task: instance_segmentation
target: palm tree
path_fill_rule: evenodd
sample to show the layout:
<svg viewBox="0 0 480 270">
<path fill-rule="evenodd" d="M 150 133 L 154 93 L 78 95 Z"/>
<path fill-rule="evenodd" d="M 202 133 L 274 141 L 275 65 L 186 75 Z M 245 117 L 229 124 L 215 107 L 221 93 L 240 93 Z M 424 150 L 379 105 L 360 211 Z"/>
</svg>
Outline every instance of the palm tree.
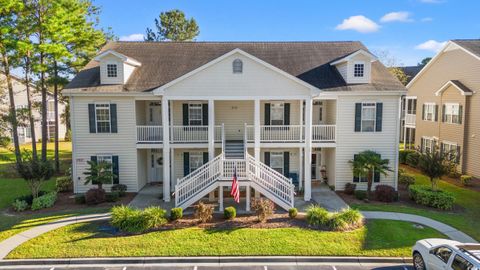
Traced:
<svg viewBox="0 0 480 270">
<path fill-rule="evenodd" d="M 113 182 L 113 180 L 116 176 L 112 171 L 112 165 L 110 162 L 102 161 L 99 162 L 95 161 L 88 161 L 89 166 L 84 174 L 88 176 L 86 178 L 85 185 L 90 183 L 98 185 L 98 189 L 102 189 L 102 184 L 108 184 Z"/>
<path fill-rule="evenodd" d="M 374 173 L 379 173 L 387 176 L 387 172 L 392 170 L 388 165 L 390 160 L 381 158 L 380 154 L 370 150 L 365 151 L 361 152 L 355 156 L 354 160 L 350 160 L 349 162 L 352 166 L 353 174 L 358 176 L 367 178 L 367 197 L 369 199 L 374 176 Z"/>
<path fill-rule="evenodd" d="M 450 172 L 452 167 L 457 165 L 456 162 L 458 153 L 451 151 L 447 153 L 440 151 L 436 145 L 430 150 L 421 152 L 419 148 L 418 150 L 420 154 L 419 158 L 418 167 L 422 172 L 424 174 L 429 177 L 431 182 L 431 186 L 432 190 L 437 190 L 437 180 Z"/>
</svg>

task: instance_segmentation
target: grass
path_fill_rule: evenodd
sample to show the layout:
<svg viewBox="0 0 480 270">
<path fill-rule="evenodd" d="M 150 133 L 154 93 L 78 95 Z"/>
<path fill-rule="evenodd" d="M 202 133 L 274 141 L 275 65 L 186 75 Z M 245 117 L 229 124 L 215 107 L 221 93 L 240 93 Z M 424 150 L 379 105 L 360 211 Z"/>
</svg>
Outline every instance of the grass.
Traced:
<svg viewBox="0 0 480 270">
<path fill-rule="evenodd" d="M 446 237 L 431 228 L 417 229 L 409 222 L 381 220 L 373 220 L 368 222 L 366 227 L 350 232 L 328 232 L 297 228 L 257 229 L 246 228 L 223 230 L 193 228 L 159 231 L 140 235 L 115 237 L 107 233 L 99 232 L 97 227 L 103 223 L 96 222 L 75 224 L 52 231 L 29 241 L 20 246 L 8 255 L 8 259 L 31 258 L 103 257 L 130 256 L 222 256 L 259 255 L 297 255 L 380 256 L 409 256 L 411 247 L 416 240 L 432 237 Z"/>
<path fill-rule="evenodd" d="M 10 207 L 14 199 L 20 196 L 29 195 L 30 191 L 26 183 L 27 182 L 20 178 L 0 178 L 0 210 L 5 208 Z M 47 191 L 53 191 L 55 188 L 55 178 L 53 178 L 43 183 L 42 190 Z"/>
<path fill-rule="evenodd" d="M 370 211 L 386 211 L 416 214 L 434 219 L 452 226 L 466 233 L 480 242 L 480 231 L 478 228 L 478 224 L 480 224 L 480 193 L 476 191 L 454 185 L 444 181 L 439 181 L 439 189 L 446 190 L 452 192 L 456 198 L 456 204 L 463 208 L 463 212 L 456 213 L 441 211 L 437 211 L 433 209 L 418 208 L 409 206 L 403 206 L 388 204 L 355 204 L 351 207 L 361 210 Z M 416 180 L 416 184 L 430 185 L 430 180 L 425 176 L 412 170 L 407 169 L 407 172 L 415 175 Z"/>
</svg>

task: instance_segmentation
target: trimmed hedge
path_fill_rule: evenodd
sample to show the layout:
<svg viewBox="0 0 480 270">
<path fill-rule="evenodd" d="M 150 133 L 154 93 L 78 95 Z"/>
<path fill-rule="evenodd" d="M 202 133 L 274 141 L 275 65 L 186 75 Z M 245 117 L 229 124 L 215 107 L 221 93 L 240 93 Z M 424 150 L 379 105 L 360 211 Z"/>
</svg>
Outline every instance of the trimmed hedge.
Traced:
<svg viewBox="0 0 480 270">
<path fill-rule="evenodd" d="M 45 208 L 49 208 L 53 206 L 55 204 L 57 197 L 57 193 L 55 192 L 51 192 L 49 193 L 44 195 L 36 198 L 35 199 L 34 198 L 31 206 L 31 210 L 37 210 Z"/>
<path fill-rule="evenodd" d="M 224 218 L 227 219 L 232 219 L 236 217 L 236 209 L 232 206 L 228 207 L 227 206 L 224 210 Z"/>
<path fill-rule="evenodd" d="M 345 184 L 344 193 L 348 195 L 353 195 L 356 189 L 356 184 L 352 183 L 347 183 Z"/>
<path fill-rule="evenodd" d="M 72 191 L 73 189 L 73 182 L 70 176 L 61 176 L 56 179 L 56 191 L 59 192 L 65 192 Z"/>
<path fill-rule="evenodd" d="M 111 192 L 116 192 L 118 193 L 120 197 L 124 197 L 126 195 L 127 187 L 126 185 L 122 184 L 116 184 L 111 187 Z"/>
<path fill-rule="evenodd" d="M 455 198 L 453 194 L 449 192 L 440 190 L 432 190 L 430 186 L 416 185 L 410 185 L 409 190 L 410 198 L 419 204 L 436 208 L 444 210 L 452 210 L 455 200 Z"/>
<path fill-rule="evenodd" d="M 375 188 L 375 196 L 376 200 L 383 202 L 392 202 L 397 200 L 398 199 L 398 195 L 394 188 L 388 185 L 377 185 Z"/>
<path fill-rule="evenodd" d="M 351 230 L 359 228 L 363 226 L 363 217 L 358 210 L 350 209 L 345 209 L 340 212 L 334 213 L 330 213 L 322 207 L 316 206 L 310 206 L 307 210 L 307 222 L 312 226 L 318 228 L 322 228 L 335 231 L 344 231 Z"/>
<path fill-rule="evenodd" d="M 407 187 L 409 187 L 411 185 L 415 184 L 416 178 L 411 174 L 406 173 L 399 176 L 399 184 L 403 185 Z"/>
<path fill-rule="evenodd" d="M 167 223 L 166 215 L 166 211 L 158 207 L 147 207 L 144 211 L 121 205 L 123 206 L 114 206 L 111 211 L 112 215 L 111 221 L 111 225 L 125 232 L 132 233 L 143 233 L 149 230 L 157 228 Z"/>
<path fill-rule="evenodd" d="M 361 200 L 365 200 L 367 197 L 367 192 L 364 190 L 355 190 L 354 194 L 356 199 Z"/>
<path fill-rule="evenodd" d="M 105 197 L 107 202 L 117 202 L 120 198 L 120 196 L 118 192 L 109 192 L 111 193 L 106 193 Z"/>
<path fill-rule="evenodd" d="M 325 209 L 319 206 L 315 206 L 313 205 L 309 207 L 308 207 L 306 215 L 307 221 L 311 226 L 318 227 L 326 227 L 329 221 L 329 212 Z"/>
<path fill-rule="evenodd" d="M 293 219 L 298 215 L 298 211 L 297 208 L 290 208 L 288 212 L 289 213 L 289 217 L 292 219 Z"/>
<path fill-rule="evenodd" d="M 27 210 L 29 207 L 28 203 L 24 200 L 20 200 L 16 199 L 12 204 L 13 209 L 18 212 L 21 212 Z"/>
</svg>

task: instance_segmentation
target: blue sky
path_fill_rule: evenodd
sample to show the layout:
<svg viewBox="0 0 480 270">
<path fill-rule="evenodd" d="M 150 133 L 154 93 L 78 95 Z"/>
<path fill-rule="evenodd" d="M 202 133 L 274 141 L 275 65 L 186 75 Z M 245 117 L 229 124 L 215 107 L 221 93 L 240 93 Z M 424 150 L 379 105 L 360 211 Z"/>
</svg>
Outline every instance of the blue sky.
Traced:
<svg viewBox="0 0 480 270">
<path fill-rule="evenodd" d="M 185 12 L 188 17 L 195 17 L 200 28 L 199 41 L 311 41 L 360 40 L 373 52 L 386 51 L 397 60 L 397 64 L 414 65 L 425 57 L 434 55 L 444 42 L 450 39 L 465 38 L 480 38 L 480 21 L 478 12 L 480 8 L 480 0 L 334 0 L 329 1 L 277 0 L 243 0 L 239 1 L 201 0 L 95 0 L 94 3 L 102 8 L 100 19 L 101 27 L 112 27 L 114 33 L 123 40 L 140 40 L 145 32 L 145 27 L 154 27 L 154 20 L 160 12 L 176 8 Z"/>
</svg>

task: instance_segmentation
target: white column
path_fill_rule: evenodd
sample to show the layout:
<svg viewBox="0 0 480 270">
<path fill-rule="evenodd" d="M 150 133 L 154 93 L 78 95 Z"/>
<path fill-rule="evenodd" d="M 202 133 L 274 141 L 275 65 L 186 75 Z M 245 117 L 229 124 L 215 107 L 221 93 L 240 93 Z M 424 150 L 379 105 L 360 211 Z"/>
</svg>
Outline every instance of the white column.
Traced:
<svg viewBox="0 0 480 270">
<path fill-rule="evenodd" d="M 304 176 L 305 183 L 304 190 L 304 201 L 311 201 L 311 160 L 312 146 L 311 142 L 312 124 L 312 98 L 306 99 L 305 123 L 305 142 L 304 171 L 305 171 Z"/>
<path fill-rule="evenodd" d="M 257 161 L 260 161 L 260 122 L 260 100 L 255 98 L 254 103 L 254 156 Z M 254 193 L 255 198 L 259 198 L 260 194 L 256 189 Z"/>
<path fill-rule="evenodd" d="M 250 186 L 247 186 L 246 189 L 246 211 L 249 212 L 250 210 L 250 206 L 251 194 L 251 190 Z"/>
<path fill-rule="evenodd" d="M 209 160 L 212 160 L 215 156 L 215 124 L 214 105 L 214 101 L 215 100 L 212 99 L 208 100 L 208 144 Z"/>
<path fill-rule="evenodd" d="M 404 99 L 405 105 L 405 111 L 403 112 L 404 118 L 404 122 L 403 131 L 404 131 L 403 135 L 403 139 L 404 143 L 403 150 L 406 150 L 407 148 L 407 131 L 406 122 L 407 114 L 409 109 L 408 104 L 408 98 L 406 98 Z M 400 115 L 402 115 L 401 109 L 401 105 L 400 108 Z"/>
<path fill-rule="evenodd" d="M 166 98 L 162 98 L 162 113 L 163 135 L 163 157 L 164 161 L 163 172 L 163 197 L 165 202 L 170 202 L 170 147 L 169 142 L 170 144 L 169 131 L 170 127 L 169 114 L 169 100 Z"/>
<path fill-rule="evenodd" d="M 218 199 L 219 207 L 219 211 L 223 211 L 224 210 L 223 205 L 223 186 L 220 185 L 219 188 L 219 194 Z"/>
<path fill-rule="evenodd" d="M 304 176 L 303 169 L 303 148 L 300 147 L 298 150 L 299 166 L 299 173 L 298 177 L 299 185 L 299 189 L 301 190 L 303 186 L 303 174 Z"/>
</svg>

